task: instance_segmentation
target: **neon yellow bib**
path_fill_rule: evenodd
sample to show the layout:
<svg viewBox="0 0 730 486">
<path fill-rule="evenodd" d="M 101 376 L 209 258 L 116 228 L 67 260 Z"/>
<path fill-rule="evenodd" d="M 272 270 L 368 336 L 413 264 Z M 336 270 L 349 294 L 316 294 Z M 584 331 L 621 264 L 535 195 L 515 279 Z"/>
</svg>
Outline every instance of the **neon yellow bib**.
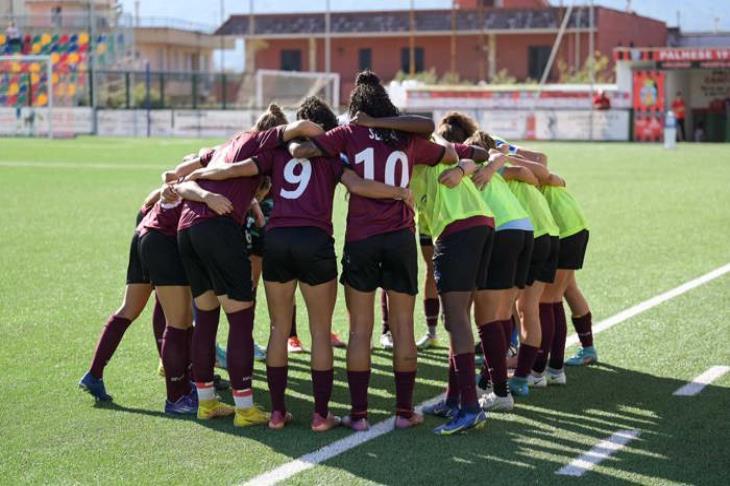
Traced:
<svg viewBox="0 0 730 486">
<path fill-rule="evenodd" d="M 537 188 L 527 183 L 515 180 L 509 180 L 508 185 L 512 192 L 520 202 L 523 207 L 527 212 L 534 227 L 534 237 L 537 238 L 543 235 L 547 234 L 551 236 L 559 236 L 560 230 L 553 217 L 547 202 L 545 198 Z"/>
<path fill-rule="evenodd" d="M 489 182 L 480 192 L 487 205 L 493 210 L 495 217 L 495 227 L 498 228 L 504 224 L 509 222 L 528 218 L 529 216 L 519 201 L 512 192 L 507 183 L 499 173 L 495 173 Z"/>
<path fill-rule="evenodd" d="M 464 178 L 459 185 L 453 188 L 449 188 L 438 182 L 438 178 L 444 171 L 454 167 L 453 165 L 439 164 L 432 167 L 421 165 L 414 167 L 410 188 L 413 193 L 417 211 L 419 231 L 425 234 L 424 229 L 435 239 L 440 235 L 447 226 L 453 222 L 477 216 L 493 217 L 494 215 L 472 182 L 470 178 Z"/>
<path fill-rule="evenodd" d="M 559 228 L 560 232 L 560 238 L 566 238 L 588 228 L 587 219 L 576 199 L 564 187 L 548 186 L 543 186 L 542 192 L 552 213 L 553 217 Z"/>
</svg>

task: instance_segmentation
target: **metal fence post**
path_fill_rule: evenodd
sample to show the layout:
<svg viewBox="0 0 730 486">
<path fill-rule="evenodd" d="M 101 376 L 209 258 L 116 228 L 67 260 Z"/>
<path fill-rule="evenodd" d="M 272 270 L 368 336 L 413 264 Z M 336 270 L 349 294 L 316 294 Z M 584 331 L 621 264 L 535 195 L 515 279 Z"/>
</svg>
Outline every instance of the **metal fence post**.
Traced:
<svg viewBox="0 0 730 486">
<path fill-rule="evenodd" d="M 222 109 L 227 109 L 227 102 L 226 98 L 227 94 L 227 82 L 225 73 L 221 73 L 221 89 L 222 105 Z"/>
</svg>

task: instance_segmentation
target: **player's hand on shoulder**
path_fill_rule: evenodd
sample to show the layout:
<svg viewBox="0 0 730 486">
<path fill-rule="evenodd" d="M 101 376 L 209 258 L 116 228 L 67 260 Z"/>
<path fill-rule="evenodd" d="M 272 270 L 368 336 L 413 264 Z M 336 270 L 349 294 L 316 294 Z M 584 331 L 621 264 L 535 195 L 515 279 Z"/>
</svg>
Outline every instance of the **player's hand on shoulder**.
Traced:
<svg viewBox="0 0 730 486">
<path fill-rule="evenodd" d="M 461 181 L 465 173 L 462 168 L 457 166 L 446 170 L 439 176 L 439 183 L 440 183 L 450 188 L 456 187 Z"/>
<path fill-rule="evenodd" d="M 374 121 L 375 119 L 366 113 L 358 111 L 350 121 L 350 123 L 361 126 L 370 128 L 374 126 Z"/>
<path fill-rule="evenodd" d="M 223 215 L 232 212 L 233 206 L 229 199 L 219 194 L 215 193 L 207 192 L 204 198 L 205 204 L 218 215 Z"/>
</svg>

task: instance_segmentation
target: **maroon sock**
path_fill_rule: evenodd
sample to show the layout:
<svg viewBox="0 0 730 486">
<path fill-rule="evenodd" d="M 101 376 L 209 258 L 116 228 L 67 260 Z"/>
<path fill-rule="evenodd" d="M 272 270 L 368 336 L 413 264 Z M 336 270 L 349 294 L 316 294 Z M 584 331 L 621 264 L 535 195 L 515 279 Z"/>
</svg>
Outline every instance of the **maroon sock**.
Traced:
<svg viewBox="0 0 730 486">
<path fill-rule="evenodd" d="M 288 370 L 288 366 L 272 367 L 267 365 L 267 378 L 271 400 L 272 412 L 277 411 L 286 414 L 285 395 L 285 391 L 287 386 Z"/>
<path fill-rule="evenodd" d="M 371 372 L 370 370 L 364 371 L 348 371 L 347 372 L 348 383 L 351 401 L 351 409 L 350 416 L 354 419 L 367 418 L 368 414 L 368 390 Z"/>
<path fill-rule="evenodd" d="M 479 409 L 478 398 L 477 398 L 475 378 L 476 374 L 474 358 L 474 353 L 459 354 L 454 356 L 454 361 L 459 385 L 461 406 L 462 410 L 473 413 Z"/>
<path fill-rule="evenodd" d="M 329 412 L 328 407 L 332 392 L 333 386 L 333 369 L 321 371 L 312 369 L 311 372 L 314 401 L 314 411 L 322 417 L 327 417 Z"/>
<path fill-rule="evenodd" d="M 572 322 L 580 340 L 582 347 L 588 347 L 593 346 L 592 323 L 592 315 L 589 311 L 589 313 L 583 316 L 577 318 L 575 317 L 572 318 Z"/>
<path fill-rule="evenodd" d="M 293 308 L 292 320 L 291 325 L 290 336 L 288 337 L 298 337 L 296 325 L 296 305 L 294 305 Z"/>
<path fill-rule="evenodd" d="M 162 307 L 159 302 L 160 301 L 155 297 L 155 306 L 154 306 L 152 322 L 153 326 L 153 331 L 158 352 L 159 355 L 162 356 L 162 345 L 163 335 L 165 331 L 166 325 L 166 319 Z"/>
<path fill-rule="evenodd" d="M 426 322 L 429 329 L 429 334 L 435 335 L 435 328 L 437 327 L 440 310 L 440 300 L 437 298 L 428 298 L 423 300 L 425 319 L 426 317 Z"/>
<path fill-rule="evenodd" d="M 413 414 L 413 395 L 416 378 L 416 371 L 405 372 L 401 371 L 395 371 L 396 403 L 396 415 L 407 418 L 411 418 Z M 473 354 L 472 356 L 472 365 L 473 363 Z"/>
<path fill-rule="evenodd" d="M 514 316 L 511 316 L 510 319 L 502 321 L 503 330 L 505 342 L 508 349 L 512 342 L 512 335 L 515 327 L 517 327 L 517 323 L 515 321 Z"/>
<path fill-rule="evenodd" d="M 130 325 L 132 321 L 112 314 L 109 318 L 101 333 L 97 343 L 90 367 L 90 371 L 93 376 L 98 379 L 102 379 L 104 368 L 113 355 L 122 339 L 125 332 Z"/>
<path fill-rule="evenodd" d="M 453 354 L 449 353 L 448 379 L 448 383 L 446 393 L 446 403 L 451 406 L 458 406 L 459 404 L 460 395 L 459 384 L 456 372 L 456 367 Z"/>
<path fill-rule="evenodd" d="M 538 347 L 533 346 L 523 343 L 521 343 L 518 354 L 518 359 L 517 366 L 514 372 L 514 377 L 522 378 L 526 378 L 531 368 L 532 368 L 539 349 Z"/>
<path fill-rule="evenodd" d="M 229 324 L 229 331 L 227 347 L 227 363 L 231 386 L 235 390 L 242 390 L 251 388 L 254 360 L 254 347 L 253 334 L 254 316 L 253 307 L 236 312 L 226 314 Z"/>
<path fill-rule="evenodd" d="M 388 306 L 387 293 L 385 290 L 381 290 L 381 303 L 382 325 L 382 335 L 390 331 L 388 320 Z"/>
<path fill-rule="evenodd" d="M 506 396 L 506 386 L 507 376 L 506 355 L 507 349 L 505 345 L 505 340 L 503 335 L 505 322 L 512 322 L 510 321 L 495 321 L 483 325 L 479 327 L 479 335 L 487 366 L 488 366 L 495 393 L 500 392 L 502 396 Z"/>
<path fill-rule="evenodd" d="M 562 301 L 553 304 L 555 331 L 550 353 L 549 366 L 553 369 L 561 369 L 564 363 L 565 347 L 567 335 L 567 328 L 566 317 Z"/>
<path fill-rule="evenodd" d="M 542 337 L 541 345 L 532 368 L 536 373 L 542 373 L 545 369 L 555 333 L 554 313 L 552 303 L 539 303 L 539 314 Z"/>
<path fill-rule="evenodd" d="M 191 381 L 196 381 L 194 377 L 192 362 L 193 350 L 193 346 L 194 326 L 192 326 L 186 329 L 187 338 L 188 354 L 189 363 L 188 361 L 188 376 Z"/>
<path fill-rule="evenodd" d="M 194 327 L 192 347 L 192 362 L 193 374 L 197 382 L 212 382 L 214 378 L 215 352 L 215 345 L 220 313 L 220 307 L 209 311 L 197 310 L 196 315 L 196 324 Z"/>
<path fill-rule="evenodd" d="M 162 354 L 162 359 L 165 372 L 165 378 L 167 393 L 167 398 L 171 403 L 190 392 L 190 382 L 188 374 L 189 355 L 188 338 L 188 331 L 167 326 L 163 335 Z"/>
</svg>

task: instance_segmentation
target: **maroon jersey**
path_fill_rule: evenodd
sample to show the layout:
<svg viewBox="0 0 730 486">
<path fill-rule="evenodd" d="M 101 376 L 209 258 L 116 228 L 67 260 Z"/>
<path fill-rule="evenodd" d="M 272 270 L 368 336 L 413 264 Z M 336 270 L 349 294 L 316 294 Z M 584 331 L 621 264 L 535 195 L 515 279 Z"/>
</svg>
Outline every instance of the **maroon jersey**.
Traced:
<svg viewBox="0 0 730 486">
<path fill-rule="evenodd" d="M 314 142 L 324 154 L 336 157 L 341 154 L 346 157 L 348 166 L 365 179 L 378 181 L 393 186 L 408 187 L 414 164 L 435 165 L 442 160 L 445 149 L 421 137 L 399 134 L 402 142 L 399 146 L 385 144 L 372 129 L 355 125 L 344 125 L 336 128 L 316 138 Z M 350 194 L 347 222 L 346 241 L 356 241 L 380 234 L 408 228 L 414 230 L 414 213 L 404 202 L 388 199 L 377 200 Z"/>
<path fill-rule="evenodd" d="M 279 148 L 275 150 L 260 153 L 255 158 L 260 174 L 270 176 L 272 184 L 270 193 L 273 199 L 273 209 L 266 227 L 267 231 L 278 227 L 317 227 L 332 235 L 332 213 L 334 193 L 343 169 L 339 157 L 317 157 L 310 160 L 293 158 L 285 148 Z"/>
<path fill-rule="evenodd" d="M 462 144 L 458 143 L 453 144 L 453 145 L 457 154 L 459 159 L 472 159 L 474 150 L 470 145 Z"/>
<path fill-rule="evenodd" d="M 154 229 L 167 236 L 176 236 L 178 225 L 182 210 L 182 201 L 179 200 L 173 203 L 163 203 L 160 199 L 144 217 L 138 226 L 137 231 L 140 237 L 144 236 L 149 230 Z"/>
<path fill-rule="evenodd" d="M 200 160 L 204 165 L 211 161 L 214 165 L 222 164 L 230 164 L 248 159 L 262 151 L 271 150 L 279 146 L 282 142 L 282 138 L 285 126 L 281 126 L 261 132 L 243 132 L 237 135 L 217 150 L 207 154 Z M 240 225 L 244 224 L 246 215 L 260 181 L 260 177 L 242 177 L 218 181 L 201 179 L 197 181 L 200 187 L 208 191 L 222 195 L 229 199 L 233 206 L 233 211 L 227 215 Z M 205 220 L 219 216 L 204 203 L 185 200 L 178 228 L 183 230 Z"/>
</svg>

